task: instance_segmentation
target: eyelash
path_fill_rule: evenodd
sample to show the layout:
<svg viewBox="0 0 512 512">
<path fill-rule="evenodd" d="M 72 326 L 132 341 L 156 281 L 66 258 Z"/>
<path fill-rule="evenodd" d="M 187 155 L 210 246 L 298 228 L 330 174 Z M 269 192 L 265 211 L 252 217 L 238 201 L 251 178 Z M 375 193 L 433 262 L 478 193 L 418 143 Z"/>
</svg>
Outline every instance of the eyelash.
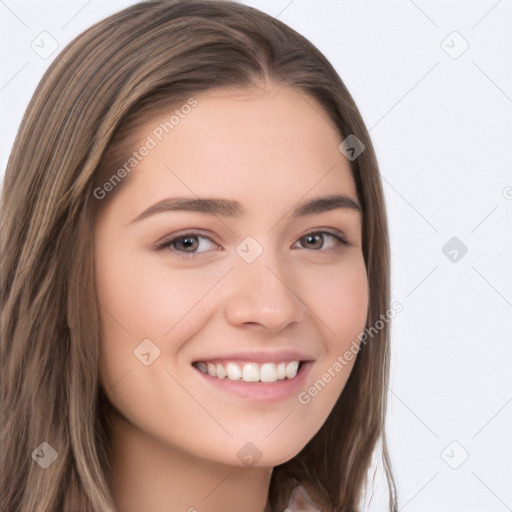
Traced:
<svg viewBox="0 0 512 512">
<path fill-rule="evenodd" d="M 206 238 L 215 244 L 211 238 L 196 232 L 187 232 L 173 237 L 173 238 L 162 241 L 156 245 L 156 250 L 160 251 L 161 250 L 169 249 L 172 253 L 176 254 L 179 258 L 188 259 L 195 257 L 203 252 L 207 252 L 209 251 L 195 252 L 191 253 L 177 250 L 175 249 L 171 249 L 172 245 L 177 241 L 190 237 Z M 299 241 L 309 236 L 322 235 L 327 235 L 331 236 L 338 241 L 341 246 L 348 246 L 350 245 L 346 239 L 342 235 L 323 230 L 316 230 L 307 233 L 298 239 Z M 325 250 L 319 249 L 310 249 L 311 251 L 318 252 L 324 252 L 336 250 L 335 248 Z"/>
</svg>

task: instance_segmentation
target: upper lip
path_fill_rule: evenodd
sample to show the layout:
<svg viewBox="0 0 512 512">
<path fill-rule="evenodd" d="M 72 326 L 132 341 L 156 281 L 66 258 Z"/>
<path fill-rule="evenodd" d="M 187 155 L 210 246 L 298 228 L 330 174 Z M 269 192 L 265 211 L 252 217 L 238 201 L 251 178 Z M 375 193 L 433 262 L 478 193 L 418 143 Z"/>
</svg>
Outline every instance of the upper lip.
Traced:
<svg viewBox="0 0 512 512">
<path fill-rule="evenodd" d="M 236 352 L 225 354 L 220 354 L 212 356 L 205 356 L 201 358 L 194 359 L 194 364 L 201 361 L 205 362 L 212 361 L 251 361 L 259 363 L 271 362 L 276 363 L 282 362 L 297 361 L 302 362 L 315 360 L 313 357 L 296 350 L 282 350 L 270 352 L 268 351 L 244 352 Z"/>
</svg>

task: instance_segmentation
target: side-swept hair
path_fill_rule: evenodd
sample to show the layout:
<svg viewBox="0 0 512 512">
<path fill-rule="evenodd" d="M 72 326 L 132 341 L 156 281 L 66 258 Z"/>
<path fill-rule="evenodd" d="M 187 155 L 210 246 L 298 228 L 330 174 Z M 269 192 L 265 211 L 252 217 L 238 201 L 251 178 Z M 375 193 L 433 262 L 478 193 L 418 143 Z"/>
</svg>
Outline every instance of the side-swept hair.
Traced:
<svg viewBox="0 0 512 512">
<path fill-rule="evenodd" d="M 94 282 L 93 225 L 98 203 L 92 192 L 119 160 L 135 127 L 170 105 L 179 104 L 194 94 L 220 87 L 238 89 L 266 83 L 285 84 L 319 103 L 343 139 L 352 133 L 366 146 L 361 155 L 350 163 L 363 213 L 363 250 L 370 292 L 367 327 L 371 327 L 390 306 L 388 225 L 377 162 L 370 137 L 352 97 L 334 68 L 312 43 L 281 22 L 251 7 L 224 0 L 156 0 L 138 3 L 92 26 L 69 44 L 54 61 L 41 80 L 24 115 L 7 166 L 1 200 L 0 270 L 1 288 L 1 395 L 2 399 L 0 509 L 7 512 L 116 512 L 116 507 L 110 493 L 112 478 L 109 455 L 109 403 L 99 383 L 99 321 Z M 300 483 L 325 510 L 341 512 L 357 511 L 366 485 L 373 452 L 380 440 L 389 493 L 389 510 L 396 510 L 396 496 L 384 430 L 389 372 L 389 332 L 387 322 L 377 335 L 362 345 L 345 388 L 323 426 L 298 455 L 273 469 L 268 500 L 272 512 L 283 512 L 293 486 Z M 56 460 L 44 470 L 32 458 L 32 453 L 45 441 L 58 453 Z M 121 184 L 101 204 L 113 197 Z"/>
</svg>

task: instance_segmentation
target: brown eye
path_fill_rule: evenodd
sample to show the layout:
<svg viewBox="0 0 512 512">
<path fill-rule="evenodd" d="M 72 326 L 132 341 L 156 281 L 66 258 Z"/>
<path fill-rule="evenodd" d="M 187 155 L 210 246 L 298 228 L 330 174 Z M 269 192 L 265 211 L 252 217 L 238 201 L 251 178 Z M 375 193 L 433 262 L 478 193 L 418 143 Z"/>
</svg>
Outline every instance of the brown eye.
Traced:
<svg viewBox="0 0 512 512">
<path fill-rule="evenodd" d="M 336 245 L 348 245 L 348 242 L 340 235 L 332 233 L 325 231 L 317 231 L 308 233 L 299 239 L 299 241 L 303 247 L 307 249 L 315 250 L 326 249 L 324 250 L 334 249 Z M 329 241 L 331 241 L 330 246 L 329 245 Z M 328 247 L 324 247 L 326 244 Z"/>
<path fill-rule="evenodd" d="M 193 257 L 196 255 L 207 252 L 218 247 L 209 237 L 196 233 L 184 233 L 162 241 L 156 247 L 157 250 L 163 250 L 168 251 L 175 255 L 182 257 Z M 211 249 L 207 248 L 210 243 Z M 203 250 L 198 250 L 200 246 Z M 206 243 L 206 249 L 204 246 Z"/>
<path fill-rule="evenodd" d="M 321 249 L 324 243 L 323 235 L 321 234 L 308 234 L 301 239 L 305 245 L 308 245 L 310 249 Z"/>
<path fill-rule="evenodd" d="M 194 252 L 199 244 L 197 236 L 193 235 L 189 235 L 176 238 L 171 242 L 171 244 L 175 250 L 185 250 L 185 252 Z"/>
</svg>

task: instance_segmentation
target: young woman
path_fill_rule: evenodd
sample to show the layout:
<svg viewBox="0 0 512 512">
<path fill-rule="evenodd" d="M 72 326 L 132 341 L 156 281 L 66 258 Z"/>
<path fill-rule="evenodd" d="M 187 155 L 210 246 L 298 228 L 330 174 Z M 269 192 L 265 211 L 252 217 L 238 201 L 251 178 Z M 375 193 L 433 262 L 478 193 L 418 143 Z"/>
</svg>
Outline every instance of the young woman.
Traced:
<svg viewBox="0 0 512 512">
<path fill-rule="evenodd" d="M 367 485 L 373 452 L 380 443 L 390 493 L 389 510 L 397 510 L 384 430 L 389 360 L 388 322 L 381 320 L 389 310 L 389 254 L 386 215 L 377 163 L 367 130 L 347 89 L 325 57 L 307 40 L 282 23 L 250 7 L 221 0 L 155 0 L 134 5 L 91 27 L 64 49 L 41 80 L 24 117 L 11 154 L 3 185 L 1 247 L 2 474 L 0 508 L 12 512 L 119 512 L 193 511 L 208 512 L 357 511 Z"/>
</svg>

